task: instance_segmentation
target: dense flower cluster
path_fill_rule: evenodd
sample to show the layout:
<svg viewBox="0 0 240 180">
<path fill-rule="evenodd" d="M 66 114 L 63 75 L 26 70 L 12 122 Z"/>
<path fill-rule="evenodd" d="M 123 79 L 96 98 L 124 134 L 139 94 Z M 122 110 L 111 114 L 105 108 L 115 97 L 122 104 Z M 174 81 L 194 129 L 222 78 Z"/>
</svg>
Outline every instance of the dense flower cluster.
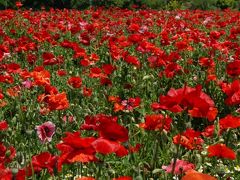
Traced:
<svg viewBox="0 0 240 180">
<path fill-rule="evenodd" d="M 0 10 L 0 179 L 10 180 L 37 179 L 47 179 L 51 178 L 70 179 L 112 179 L 116 180 L 178 178 L 183 180 L 196 179 L 222 179 L 239 178 L 236 168 L 240 161 L 239 157 L 240 97 L 240 24 L 238 11 L 193 11 L 187 10 L 169 11 L 141 10 L 92 8 L 81 11 L 75 10 L 55 10 L 43 11 L 21 10 L 22 2 L 16 2 L 17 10 Z M 229 166 L 229 174 L 223 167 Z"/>
</svg>

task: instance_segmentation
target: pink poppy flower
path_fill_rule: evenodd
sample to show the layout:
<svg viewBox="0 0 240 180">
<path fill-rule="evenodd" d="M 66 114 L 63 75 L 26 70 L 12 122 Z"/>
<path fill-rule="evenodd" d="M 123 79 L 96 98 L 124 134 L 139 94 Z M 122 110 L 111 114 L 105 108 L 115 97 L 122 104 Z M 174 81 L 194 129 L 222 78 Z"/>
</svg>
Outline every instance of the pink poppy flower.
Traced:
<svg viewBox="0 0 240 180">
<path fill-rule="evenodd" d="M 162 169 L 166 171 L 166 173 L 172 173 L 172 169 L 174 168 L 173 174 L 174 172 L 174 174 L 178 174 L 178 175 L 187 172 L 185 171 L 193 170 L 195 167 L 195 165 L 186 161 L 177 159 L 176 161 L 175 168 L 173 167 L 174 161 L 172 160 L 171 164 L 167 166 L 162 166 Z"/>
<path fill-rule="evenodd" d="M 29 80 L 25 80 L 27 81 L 22 82 L 22 84 L 25 88 L 30 89 L 32 86 L 32 82 Z"/>
<path fill-rule="evenodd" d="M 53 134 L 54 136 L 55 130 L 55 124 L 53 124 L 53 123 L 49 121 L 42 124 L 43 125 L 36 126 L 37 134 L 42 143 L 45 143 L 46 141 L 51 142 L 52 138 Z"/>
</svg>

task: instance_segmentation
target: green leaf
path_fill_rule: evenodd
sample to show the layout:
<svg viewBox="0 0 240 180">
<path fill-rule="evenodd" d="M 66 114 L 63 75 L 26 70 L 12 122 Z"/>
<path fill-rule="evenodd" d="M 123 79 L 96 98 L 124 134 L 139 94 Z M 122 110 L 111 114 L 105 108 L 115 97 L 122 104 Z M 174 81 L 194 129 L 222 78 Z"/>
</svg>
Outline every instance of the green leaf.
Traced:
<svg viewBox="0 0 240 180">
<path fill-rule="evenodd" d="M 157 174 L 161 172 L 163 170 L 161 169 L 155 169 L 151 172 L 154 174 Z"/>
</svg>

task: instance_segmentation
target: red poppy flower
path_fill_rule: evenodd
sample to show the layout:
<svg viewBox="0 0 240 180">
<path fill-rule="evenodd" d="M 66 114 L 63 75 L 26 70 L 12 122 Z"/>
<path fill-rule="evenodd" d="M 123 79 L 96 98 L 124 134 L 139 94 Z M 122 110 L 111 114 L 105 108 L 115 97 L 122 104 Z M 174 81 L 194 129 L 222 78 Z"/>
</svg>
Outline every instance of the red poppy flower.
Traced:
<svg viewBox="0 0 240 180">
<path fill-rule="evenodd" d="M 227 96 L 226 100 L 225 98 L 225 103 L 228 105 L 236 105 L 240 104 L 240 81 L 238 80 L 234 80 L 233 82 L 229 84 L 225 83 L 221 83 L 220 85 L 222 90 Z"/>
<path fill-rule="evenodd" d="M 170 126 L 172 121 L 172 119 L 168 117 L 165 117 L 161 114 L 154 114 L 150 115 L 146 115 L 145 118 L 145 123 L 141 123 L 140 122 L 139 127 L 143 128 L 147 130 L 161 130 L 166 129 L 164 130 L 168 131 L 170 130 Z"/>
<path fill-rule="evenodd" d="M 217 76 L 214 74 L 208 74 L 206 80 L 207 83 L 211 81 L 217 81 Z"/>
<path fill-rule="evenodd" d="M 103 122 L 102 121 L 98 127 L 97 131 L 99 132 L 99 136 L 105 138 L 109 140 L 115 141 L 124 142 L 128 141 L 129 137 L 128 134 L 128 130 L 124 127 L 120 125 L 116 122 L 112 121 L 108 120 L 110 121 Z"/>
<path fill-rule="evenodd" d="M 129 150 L 122 145 L 121 145 L 119 149 L 115 152 L 116 156 L 121 157 L 127 156 L 129 154 Z"/>
<path fill-rule="evenodd" d="M 15 157 L 16 153 L 16 151 L 14 147 L 12 146 L 11 145 L 8 149 L 5 145 L 4 147 L 4 144 L 0 142 L 0 165 L 3 164 L 11 162 L 14 157 Z"/>
<path fill-rule="evenodd" d="M 97 152 L 105 155 L 108 154 L 114 153 L 118 151 L 121 145 L 122 144 L 112 141 L 102 138 L 99 138 L 92 143 L 92 144 L 96 151 Z"/>
<path fill-rule="evenodd" d="M 37 58 L 37 56 L 33 54 L 28 54 L 27 56 L 27 60 L 30 65 L 32 65 L 36 62 Z"/>
<path fill-rule="evenodd" d="M 122 176 L 120 177 L 111 179 L 114 180 L 133 180 L 133 178 L 129 176 Z"/>
<path fill-rule="evenodd" d="M 57 149 L 61 151 L 61 155 L 59 156 L 58 165 L 58 170 L 60 171 L 62 167 L 62 164 L 67 164 L 77 162 L 90 162 L 99 160 L 95 157 L 96 152 L 92 144 L 96 139 L 93 137 L 84 137 L 86 138 L 80 137 L 80 133 L 78 132 L 73 133 L 67 132 L 66 134 L 67 136 L 62 139 L 64 141 L 63 142 L 56 145 Z"/>
<path fill-rule="evenodd" d="M 0 99 L 0 107 L 3 107 L 7 105 L 7 102 L 3 100 Z"/>
<path fill-rule="evenodd" d="M 199 60 L 199 64 L 204 67 L 211 68 L 213 68 L 215 65 L 214 61 L 213 60 L 213 59 L 205 57 L 200 57 Z"/>
<path fill-rule="evenodd" d="M 183 41 L 179 41 L 175 43 L 175 47 L 176 46 L 178 50 L 184 50 L 188 48 L 189 44 L 187 40 L 181 40 Z"/>
<path fill-rule="evenodd" d="M 43 64 L 44 66 L 57 64 L 56 58 L 55 57 L 53 53 L 45 52 L 42 54 L 43 62 Z"/>
<path fill-rule="evenodd" d="M 140 67 L 141 63 L 140 62 L 137 58 L 137 57 L 129 55 L 125 55 L 127 56 L 123 56 L 125 57 L 123 58 L 125 62 L 126 61 L 128 63 L 133 65 L 137 67 Z"/>
<path fill-rule="evenodd" d="M 31 176 L 31 173 L 30 172 L 26 172 L 26 170 L 24 167 L 23 169 L 19 169 L 17 174 L 16 175 L 16 180 L 25 180 L 27 175 Z"/>
<path fill-rule="evenodd" d="M 117 122 L 117 117 L 113 116 L 109 116 L 104 114 L 98 114 L 94 116 L 87 116 L 86 115 L 84 124 L 82 124 L 80 129 L 83 130 L 93 130 L 97 131 L 98 130 L 98 126 L 102 123 L 113 122 Z"/>
<path fill-rule="evenodd" d="M 100 84 L 103 86 L 112 86 L 112 81 L 108 78 L 102 77 L 104 78 L 100 78 Z"/>
<path fill-rule="evenodd" d="M 0 75 L 0 82 L 11 84 L 14 82 L 14 78 L 10 75 Z"/>
<path fill-rule="evenodd" d="M 85 32 L 81 34 L 80 33 L 79 40 L 83 45 L 89 46 L 90 44 L 90 40 L 91 40 L 88 34 L 88 32 Z"/>
<path fill-rule="evenodd" d="M 208 157 L 212 157 L 215 156 L 219 158 L 224 158 L 233 160 L 236 159 L 236 155 L 234 151 L 226 146 L 225 144 L 214 144 L 216 145 L 212 145 L 208 147 Z"/>
<path fill-rule="evenodd" d="M 84 87 L 83 90 L 83 95 L 86 97 L 90 97 L 92 94 L 92 89 L 90 88 Z"/>
<path fill-rule="evenodd" d="M 173 137 L 173 143 L 175 144 L 179 144 L 190 150 L 197 149 L 201 149 L 204 142 L 202 138 L 200 138 L 201 132 L 196 131 L 192 129 L 187 129 L 186 131 L 181 134 L 179 134 Z"/>
<path fill-rule="evenodd" d="M 74 54 L 73 58 L 75 59 L 79 58 L 83 58 L 87 57 L 86 53 L 84 48 L 79 47 L 78 45 L 74 45 L 73 50 L 74 50 Z"/>
<path fill-rule="evenodd" d="M 110 102 L 117 103 L 115 102 L 120 103 L 121 102 L 121 98 L 118 96 L 108 96 L 108 101 Z"/>
<path fill-rule="evenodd" d="M 15 4 L 17 8 L 19 8 L 23 6 L 23 4 L 19 1 L 18 0 Z"/>
<path fill-rule="evenodd" d="M 215 39 L 215 40 L 219 39 L 222 34 L 221 32 L 215 31 L 211 31 L 209 36 L 211 39 Z"/>
<path fill-rule="evenodd" d="M 56 87 L 55 86 L 47 85 L 43 88 L 45 89 L 45 94 L 49 95 L 54 94 L 58 94 L 59 93 Z"/>
<path fill-rule="evenodd" d="M 235 61 L 228 63 L 227 68 L 226 70 L 228 75 L 235 77 L 235 76 L 239 76 L 240 74 L 240 60 L 235 60 Z"/>
<path fill-rule="evenodd" d="M 139 107 L 141 102 L 141 98 L 139 97 L 135 97 L 137 98 L 130 98 L 126 100 L 122 100 L 118 102 L 114 103 L 114 112 L 123 111 L 133 111 L 133 109 Z"/>
<path fill-rule="evenodd" d="M 140 27 L 139 24 L 135 23 L 131 23 L 128 27 L 128 29 L 130 32 L 139 31 Z"/>
<path fill-rule="evenodd" d="M 6 120 L 2 120 L 1 122 L 0 120 L 0 131 L 3 131 L 8 129 L 8 124 Z"/>
<path fill-rule="evenodd" d="M 236 128 L 240 127 L 240 117 L 236 117 L 231 115 L 227 115 L 227 116 L 219 120 L 220 127 L 221 129 Z"/>
<path fill-rule="evenodd" d="M 116 67 L 110 64 L 106 64 L 102 65 L 103 72 L 107 75 L 108 75 L 112 74 L 115 69 L 116 71 Z"/>
<path fill-rule="evenodd" d="M 201 132 L 202 136 L 207 137 L 212 137 L 214 135 L 215 127 L 214 125 L 210 125 L 208 126 L 204 129 L 205 130 Z M 220 133 L 219 131 L 218 136 Z"/>
<path fill-rule="evenodd" d="M 189 171 L 188 172 L 187 170 L 186 175 L 183 176 L 181 180 L 216 180 L 218 179 L 214 177 L 207 174 L 205 174 L 192 170 Z"/>
<path fill-rule="evenodd" d="M 67 75 L 67 72 L 65 70 L 61 69 L 57 71 L 57 75 L 59 76 L 63 76 Z"/>
<path fill-rule="evenodd" d="M 101 69 L 97 67 L 92 67 L 94 68 L 90 68 L 90 72 L 89 77 L 94 78 L 107 78 L 107 75 L 104 73 L 103 73 Z"/>
<path fill-rule="evenodd" d="M 19 86 L 13 86 L 15 87 L 8 88 L 6 91 L 7 95 L 12 97 L 15 98 L 13 97 L 18 97 L 19 96 L 21 91 L 20 92 L 21 87 Z"/>
<path fill-rule="evenodd" d="M 171 63 L 167 65 L 166 66 L 165 71 L 164 69 L 164 73 L 167 78 L 173 78 L 176 74 L 181 72 L 182 71 L 182 67 L 176 63 L 174 62 Z M 160 72 L 160 76 L 161 78 L 161 74 Z"/>
<path fill-rule="evenodd" d="M 32 78 L 33 76 L 34 82 L 35 84 L 41 86 L 41 85 L 44 86 L 50 84 L 50 76 L 51 76 L 49 71 L 42 69 L 35 69 L 31 74 Z"/>
<path fill-rule="evenodd" d="M 80 88 L 82 84 L 82 79 L 80 77 L 74 76 L 75 77 L 70 77 L 68 80 L 68 84 L 74 88 Z"/>
<path fill-rule="evenodd" d="M 201 86 L 200 87 L 199 85 L 194 88 L 193 88 L 186 86 L 184 88 L 176 89 L 176 90 L 172 88 L 168 92 L 166 96 L 161 95 L 159 98 L 160 103 L 153 103 L 151 107 L 155 110 L 160 109 L 165 109 L 176 113 L 177 112 L 181 112 L 186 109 L 188 109 L 189 114 L 193 117 L 199 117 L 206 118 L 210 121 L 214 121 L 218 111 L 214 106 L 214 102 L 208 95 L 203 92 Z"/>
<path fill-rule="evenodd" d="M 130 144 L 129 151 L 132 153 L 134 153 L 139 151 L 142 145 L 138 143 L 139 144 L 136 144 L 135 146 L 131 146 Z"/>
<path fill-rule="evenodd" d="M 13 177 L 11 169 L 7 168 L 5 168 L 3 164 L 0 163 L 0 179 L 3 180 L 12 180 Z"/>
<path fill-rule="evenodd" d="M 6 71 L 7 69 L 7 72 L 11 74 L 12 73 L 19 73 L 21 70 L 21 68 L 19 64 L 15 63 L 9 63 L 11 64 L 7 64 Z"/>
<path fill-rule="evenodd" d="M 68 108 L 69 106 L 69 104 L 66 93 L 64 92 L 56 94 L 51 94 L 48 99 L 48 102 L 47 102 L 50 109 L 51 110 L 63 110 Z"/>
<path fill-rule="evenodd" d="M 149 67 L 153 68 L 158 67 L 166 66 L 166 62 L 162 57 L 156 56 L 149 56 L 147 60 L 148 60 L 149 64 Z"/>
<path fill-rule="evenodd" d="M 128 39 L 130 42 L 137 43 L 141 42 L 143 39 L 143 35 L 142 34 L 134 33 L 136 34 L 132 34 L 128 36 Z"/>
<path fill-rule="evenodd" d="M 4 96 L 1 89 L 0 90 L 0 99 L 1 101 L 4 97 Z"/>
<path fill-rule="evenodd" d="M 35 172 L 39 172 L 43 169 L 48 169 L 48 172 L 51 174 L 53 174 L 53 170 L 56 166 L 57 160 L 58 157 L 53 155 L 48 152 L 42 152 L 41 154 L 33 156 L 32 159 L 32 164 L 34 171 Z"/>
</svg>

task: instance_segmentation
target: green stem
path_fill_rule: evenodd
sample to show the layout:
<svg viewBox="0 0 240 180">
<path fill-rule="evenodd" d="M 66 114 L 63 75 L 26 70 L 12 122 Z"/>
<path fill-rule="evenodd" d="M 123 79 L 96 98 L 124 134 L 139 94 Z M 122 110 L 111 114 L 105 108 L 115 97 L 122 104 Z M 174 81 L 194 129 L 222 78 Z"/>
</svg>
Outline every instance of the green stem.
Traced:
<svg viewBox="0 0 240 180">
<path fill-rule="evenodd" d="M 151 161 L 151 165 L 152 169 L 155 169 L 155 164 L 157 156 L 159 141 L 158 143 L 158 139 L 156 139 L 154 143 L 153 156 Z"/>
<path fill-rule="evenodd" d="M 174 172 L 176 166 L 176 162 L 178 157 L 180 146 L 178 143 L 177 147 L 177 151 L 174 158 L 172 172 L 171 173 L 173 176 Z"/>
<path fill-rule="evenodd" d="M 229 141 L 231 133 L 231 130 L 229 128 L 228 130 L 226 142 L 226 146 L 228 146 Z"/>
<path fill-rule="evenodd" d="M 99 180 L 101 176 L 102 168 L 104 164 L 104 158 L 105 158 L 103 155 L 102 162 L 98 163 L 97 165 L 97 169 L 96 180 Z"/>
</svg>

